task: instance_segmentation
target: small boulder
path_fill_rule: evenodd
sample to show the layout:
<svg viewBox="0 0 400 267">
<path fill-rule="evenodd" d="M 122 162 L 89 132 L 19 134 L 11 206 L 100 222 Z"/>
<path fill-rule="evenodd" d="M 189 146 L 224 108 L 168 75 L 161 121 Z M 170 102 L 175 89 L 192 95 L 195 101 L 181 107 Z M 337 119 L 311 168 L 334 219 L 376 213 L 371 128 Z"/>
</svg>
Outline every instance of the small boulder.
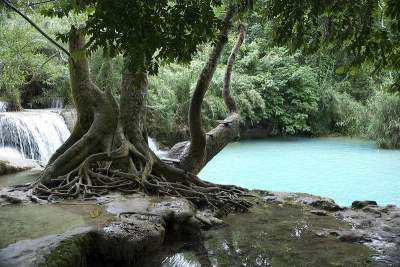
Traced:
<svg viewBox="0 0 400 267">
<path fill-rule="evenodd" d="M 340 231 L 339 233 L 338 240 L 345 242 L 370 242 L 371 240 L 363 235 L 362 233 L 354 231 Z"/>
<path fill-rule="evenodd" d="M 377 202 L 375 201 L 366 200 L 364 201 L 354 201 L 352 204 L 352 208 L 355 209 L 361 209 L 368 206 L 377 206 Z"/>
<path fill-rule="evenodd" d="M 19 198 L 13 196 L 7 195 L 0 195 L 0 198 L 6 199 L 4 200 L 11 204 L 18 204 L 22 203 L 22 200 Z"/>
<path fill-rule="evenodd" d="M 342 210 L 342 208 L 334 202 L 329 200 L 321 199 L 317 200 L 316 200 L 310 203 L 311 206 L 317 208 L 328 211 L 332 211 L 333 212 L 337 211 Z"/>
<path fill-rule="evenodd" d="M 320 216 L 327 216 L 327 212 L 323 210 L 311 210 L 310 213 Z"/>
<path fill-rule="evenodd" d="M 266 196 L 264 197 L 263 198 L 264 202 L 269 203 L 275 203 L 277 202 L 282 203 L 280 200 L 279 202 L 277 196 Z"/>
<path fill-rule="evenodd" d="M 23 160 L 19 160 L 15 162 L 12 162 L 4 160 L 0 160 L 0 176 L 19 172 L 31 169 L 35 167 L 36 165 L 32 162 L 25 161 Z"/>
<path fill-rule="evenodd" d="M 365 206 L 367 207 L 362 208 L 362 211 L 369 213 L 371 213 L 375 215 L 375 217 L 381 217 L 382 215 L 378 208 L 379 207 L 371 206 L 373 207 L 369 206 Z"/>
</svg>

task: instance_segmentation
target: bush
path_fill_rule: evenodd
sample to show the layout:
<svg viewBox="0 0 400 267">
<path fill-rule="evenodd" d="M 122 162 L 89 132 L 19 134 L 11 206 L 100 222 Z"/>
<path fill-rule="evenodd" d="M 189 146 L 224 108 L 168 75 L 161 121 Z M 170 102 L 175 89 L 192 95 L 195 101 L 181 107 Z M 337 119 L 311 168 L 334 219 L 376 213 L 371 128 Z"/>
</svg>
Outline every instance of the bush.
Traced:
<svg viewBox="0 0 400 267">
<path fill-rule="evenodd" d="M 254 127 L 262 125 L 273 129 L 271 134 L 280 135 L 291 135 L 310 131 L 308 115 L 316 111 L 317 105 L 317 82 L 313 68 L 298 63 L 298 55 L 290 55 L 285 48 L 272 48 L 266 54 L 258 43 L 255 41 L 243 47 L 243 53 L 238 59 L 234 67 L 231 85 L 232 94 L 236 100 L 242 120 L 242 124 L 246 127 Z M 150 78 L 149 117 L 150 133 L 166 136 L 188 137 L 188 131 L 186 127 L 188 110 L 192 91 L 199 73 L 207 58 L 210 48 L 206 48 L 187 66 L 174 64 L 162 67 L 158 76 Z M 221 62 L 217 69 L 203 103 L 203 121 L 204 127 L 207 131 L 216 125 L 216 120 L 224 118 L 227 114 L 222 96 L 222 92 L 225 62 Z M 223 58 L 226 62 L 228 49 Z"/>
<path fill-rule="evenodd" d="M 321 89 L 320 94 L 317 111 L 313 114 L 312 113 L 310 122 L 313 135 L 325 135 L 334 133 L 344 135 L 358 135 L 356 136 L 364 135 L 365 131 L 365 126 L 367 122 L 365 106 L 346 93 L 339 92 L 331 87 L 325 89 Z"/>
<path fill-rule="evenodd" d="M 68 69 L 66 64 L 66 60 L 59 56 L 60 52 L 46 41 L 35 29 L 18 16 L 4 13 L 0 13 L 0 47 L 0 94 L 3 100 L 9 102 L 9 107 L 16 109 L 21 108 L 21 97 L 24 97 L 25 104 L 29 106 L 37 104 L 46 105 L 49 99 L 55 97 L 68 97 L 69 88 L 68 83 Z M 35 21 L 47 32 L 53 33 L 62 24 L 56 21 L 46 22 L 42 16 L 33 16 Z"/>
<path fill-rule="evenodd" d="M 370 115 L 370 122 L 368 130 L 369 136 L 374 139 L 375 139 L 378 145 L 383 148 L 400 148 L 400 96 L 397 94 L 393 94 L 381 92 L 375 96 L 371 98 L 368 102 L 368 111 Z"/>
</svg>

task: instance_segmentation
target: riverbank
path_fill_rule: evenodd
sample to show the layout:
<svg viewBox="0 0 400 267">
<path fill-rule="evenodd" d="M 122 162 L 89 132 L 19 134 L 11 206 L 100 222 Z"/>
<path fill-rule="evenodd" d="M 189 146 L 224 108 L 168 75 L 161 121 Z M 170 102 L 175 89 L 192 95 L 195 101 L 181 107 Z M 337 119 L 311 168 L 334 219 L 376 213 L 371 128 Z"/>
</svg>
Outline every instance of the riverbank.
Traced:
<svg viewBox="0 0 400 267">
<path fill-rule="evenodd" d="M 199 264 L 213 263 L 217 262 L 219 266 L 236 266 L 227 262 L 229 252 L 239 262 L 246 261 L 250 267 L 257 261 L 263 266 L 273 263 L 283 266 L 296 266 L 310 262 L 309 266 L 393 266 L 400 263 L 400 209 L 392 204 L 381 208 L 374 202 L 354 202 L 352 207 L 340 207 L 332 200 L 306 194 L 253 191 L 258 197 L 253 199 L 254 207 L 246 214 L 232 214 L 227 217 L 220 217 L 207 210 L 197 210 L 185 199 L 162 197 L 149 197 L 142 194 L 125 195 L 115 194 L 100 198 L 95 201 L 42 201 L 30 196 L 29 192 L 23 192 L 11 187 L 0 189 L 1 233 L 0 266 L 131 266 L 136 263 L 146 266 L 176 266 L 161 264 L 167 262 L 180 261 Z M 234 239 L 225 241 L 227 232 Z M 243 228 L 245 224 L 254 226 L 249 228 Z M 253 247 L 254 241 L 260 246 Z M 250 236 L 254 240 L 247 241 Z"/>
</svg>

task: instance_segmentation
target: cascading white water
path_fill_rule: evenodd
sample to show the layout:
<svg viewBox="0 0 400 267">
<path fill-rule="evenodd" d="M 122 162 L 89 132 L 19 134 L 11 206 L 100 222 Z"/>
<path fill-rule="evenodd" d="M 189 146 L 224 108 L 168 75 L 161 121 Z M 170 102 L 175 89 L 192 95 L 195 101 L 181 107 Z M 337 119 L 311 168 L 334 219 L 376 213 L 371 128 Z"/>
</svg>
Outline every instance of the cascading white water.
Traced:
<svg viewBox="0 0 400 267">
<path fill-rule="evenodd" d="M 59 146 L 69 137 L 70 133 L 62 116 L 51 110 L 28 110 L 21 112 L 0 112 L 0 158 L 13 161 L 19 158 L 32 159 L 47 162 Z M 159 149 L 158 145 L 154 139 L 150 138 L 148 140 L 149 146 L 155 153 L 161 157 L 165 156 L 167 152 L 163 150 Z"/>
<path fill-rule="evenodd" d="M 148 137 L 148 143 L 149 147 L 155 154 L 161 158 L 165 158 L 168 152 L 169 151 L 161 150 L 159 147 L 157 143 L 154 138 Z"/>
<path fill-rule="evenodd" d="M 63 108 L 63 102 L 59 99 L 51 99 L 49 102 L 49 108 L 54 109 L 59 109 Z"/>
<path fill-rule="evenodd" d="M 0 112 L 5 112 L 7 107 L 7 102 L 0 101 Z"/>
<path fill-rule="evenodd" d="M 4 112 L 0 113 L 0 153 L 5 153 L 5 148 L 12 148 L 19 151 L 25 158 L 33 159 L 47 162 L 56 149 L 69 137 L 70 133 L 62 117 L 57 113 L 47 110 L 28 110 L 30 111 L 18 112 Z"/>
</svg>

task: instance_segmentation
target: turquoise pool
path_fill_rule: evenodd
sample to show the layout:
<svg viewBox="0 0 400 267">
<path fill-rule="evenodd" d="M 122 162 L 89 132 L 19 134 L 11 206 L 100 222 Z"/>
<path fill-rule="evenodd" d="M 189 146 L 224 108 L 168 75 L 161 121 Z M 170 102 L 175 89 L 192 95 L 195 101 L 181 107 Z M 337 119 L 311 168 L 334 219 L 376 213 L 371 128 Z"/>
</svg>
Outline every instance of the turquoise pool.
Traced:
<svg viewBox="0 0 400 267">
<path fill-rule="evenodd" d="M 332 198 L 340 205 L 349 206 L 353 200 L 376 200 L 379 205 L 394 204 L 400 206 L 400 150 L 387 150 L 379 149 L 371 142 L 363 140 L 347 138 L 290 138 L 286 139 L 276 139 L 243 141 L 231 144 L 215 157 L 200 173 L 200 177 L 208 181 L 225 184 L 234 184 L 252 189 L 255 188 L 276 191 L 303 192 Z"/>
</svg>

